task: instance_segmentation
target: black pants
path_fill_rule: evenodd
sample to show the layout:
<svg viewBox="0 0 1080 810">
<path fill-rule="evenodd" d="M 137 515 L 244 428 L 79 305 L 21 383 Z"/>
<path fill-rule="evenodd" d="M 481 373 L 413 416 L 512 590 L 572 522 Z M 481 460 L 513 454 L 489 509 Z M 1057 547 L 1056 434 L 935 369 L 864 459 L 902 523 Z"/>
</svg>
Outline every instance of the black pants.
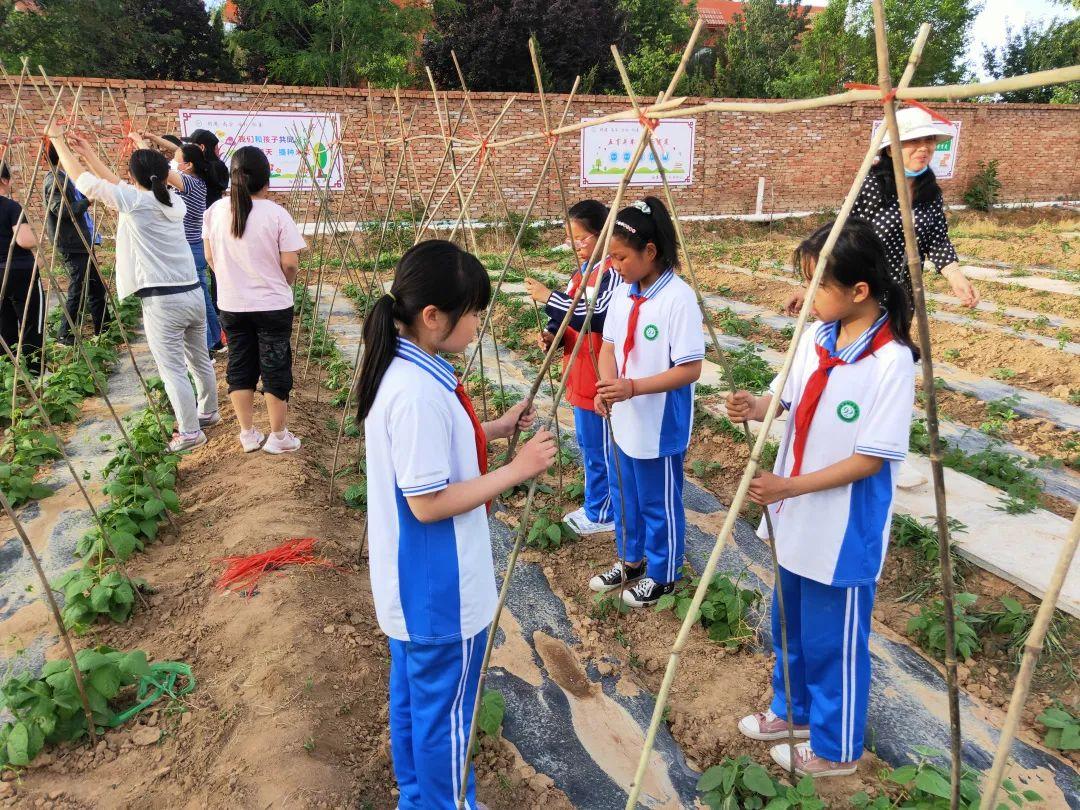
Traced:
<svg viewBox="0 0 1080 810">
<path fill-rule="evenodd" d="M 293 307 L 274 311 L 238 312 L 220 311 L 220 321 L 228 340 L 228 365 L 226 375 L 229 392 L 240 390 L 254 390 L 261 377 L 264 392 L 286 401 L 293 386 L 291 339 L 293 316 Z"/>
<path fill-rule="evenodd" d="M 58 332 L 58 339 L 62 342 L 72 341 L 68 318 L 77 330 L 81 327 L 82 319 L 79 312 L 89 312 L 91 316 L 95 335 L 101 333 L 105 319 L 107 293 L 96 267 L 86 252 L 63 252 L 63 257 L 68 270 L 69 282 L 65 307 L 68 316 L 62 319 Z M 86 296 L 85 309 L 83 309 L 84 287 Z"/>
<path fill-rule="evenodd" d="M 43 342 L 43 331 L 46 306 L 44 291 L 39 275 L 31 269 L 11 269 L 0 305 L 0 335 L 15 355 L 21 327 L 22 334 L 23 354 L 31 371 L 36 374 L 39 369 L 39 355 Z M 0 356 L 7 356 L 0 348 Z"/>
</svg>

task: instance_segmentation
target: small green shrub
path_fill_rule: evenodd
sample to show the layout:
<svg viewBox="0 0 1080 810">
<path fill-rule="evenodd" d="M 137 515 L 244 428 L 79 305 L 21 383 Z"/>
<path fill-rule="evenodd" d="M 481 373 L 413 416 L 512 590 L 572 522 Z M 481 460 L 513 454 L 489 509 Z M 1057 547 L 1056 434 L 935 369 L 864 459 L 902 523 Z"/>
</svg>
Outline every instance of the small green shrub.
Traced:
<svg viewBox="0 0 1080 810">
<path fill-rule="evenodd" d="M 1080 749 L 1080 719 L 1059 704 L 1048 708 L 1036 719 L 1047 728 L 1043 743 L 1049 748 L 1072 751 Z"/>
<path fill-rule="evenodd" d="M 496 739 L 500 736 L 506 708 L 504 696 L 498 690 L 485 689 L 481 701 L 480 708 L 477 718 L 478 733 L 473 751 L 474 755 L 479 747 L 479 740 L 481 735 Z"/>
<path fill-rule="evenodd" d="M 707 586 L 706 593 L 699 609 L 699 618 L 712 640 L 734 649 L 750 642 L 754 636 L 754 630 L 747 620 L 749 610 L 761 604 L 763 595 L 757 590 L 738 587 L 741 578 L 733 580 L 728 573 L 717 572 Z M 673 610 L 680 619 L 685 619 L 689 612 L 694 594 L 701 581 L 700 577 L 682 577 L 673 593 L 662 596 L 656 605 L 655 611 Z"/>
<path fill-rule="evenodd" d="M 964 202 L 974 210 L 985 212 L 991 210 L 998 201 L 998 196 L 1001 186 L 997 171 L 998 167 L 998 161 L 993 159 L 987 162 L 979 161 L 977 165 L 977 169 L 963 195 Z"/>
<path fill-rule="evenodd" d="M 698 780 L 697 788 L 703 802 L 712 810 L 760 810 L 765 807 L 774 810 L 824 810 L 826 804 L 817 795 L 812 776 L 803 777 L 795 786 L 785 785 L 772 777 L 765 768 L 744 754 L 737 758 L 727 758 L 704 772 Z"/>
<path fill-rule="evenodd" d="M 906 630 L 924 650 L 939 660 L 944 660 L 946 649 L 944 607 L 943 599 L 937 598 L 929 604 L 922 607 L 919 614 L 909 619 Z M 954 599 L 955 654 L 962 660 L 969 660 L 981 647 L 975 627 L 981 624 L 981 617 L 966 612 L 977 600 L 977 595 L 969 593 L 956 593 Z"/>
</svg>

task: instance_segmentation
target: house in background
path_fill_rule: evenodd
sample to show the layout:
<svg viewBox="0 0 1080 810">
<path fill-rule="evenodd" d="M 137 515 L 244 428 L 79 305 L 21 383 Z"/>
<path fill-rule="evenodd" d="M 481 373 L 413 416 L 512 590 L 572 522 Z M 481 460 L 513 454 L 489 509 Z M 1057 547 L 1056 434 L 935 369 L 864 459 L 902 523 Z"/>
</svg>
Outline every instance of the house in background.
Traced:
<svg viewBox="0 0 1080 810">
<path fill-rule="evenodd" d="M 743 3 L 739 0 L 696 0 L 697 15 L 704 21 L 706 29 L 710 35 L 716 35 L 732 24 L 736 16 L 741 14 Z M 812 17 L 824 10 L 824 6 L 804 3 L 803 7 L 807 9 L 808 17 Z"/>
</svg>

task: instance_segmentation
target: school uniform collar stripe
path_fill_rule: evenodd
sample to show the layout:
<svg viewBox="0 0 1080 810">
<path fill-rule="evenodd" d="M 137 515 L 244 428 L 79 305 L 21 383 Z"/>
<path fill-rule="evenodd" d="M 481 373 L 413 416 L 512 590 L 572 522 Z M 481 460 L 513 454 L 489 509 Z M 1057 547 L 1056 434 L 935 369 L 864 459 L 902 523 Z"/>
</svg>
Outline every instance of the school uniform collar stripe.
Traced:
<svg viewBox="0 0 1080 810">
<path fill-rule="evenodd" d="M 428 372 L 434 378 L 451 392 L 457 388 L 457 376 L 453 366 L 442 357 L 431 355 L 406 338 L 398 336 L 396 355 L 411 362 Z"/>
<path fill-rule="evenodd" d="M 840 325 L 838 321 L 822 324 L 815 337 L 815 342 L 827 350 L 832 355 L 838 357 L 846 363 L 851 363 L 860 355 L 873 340 L 878 331 L 888 318 L 888 313 L 883 313 L 878 319 L 853 342 L 839 351 L 835 350 Z"/>
<path fill-rule="evenodd" d="M 640 283 L 638 282 L 628 285 L 627 296 L 642 296 L 647 300 L 656 296 L 670 282 L 674 275 L 674 271 L 669 268 L 643 293 L 640 290 Z"/>
</svg>

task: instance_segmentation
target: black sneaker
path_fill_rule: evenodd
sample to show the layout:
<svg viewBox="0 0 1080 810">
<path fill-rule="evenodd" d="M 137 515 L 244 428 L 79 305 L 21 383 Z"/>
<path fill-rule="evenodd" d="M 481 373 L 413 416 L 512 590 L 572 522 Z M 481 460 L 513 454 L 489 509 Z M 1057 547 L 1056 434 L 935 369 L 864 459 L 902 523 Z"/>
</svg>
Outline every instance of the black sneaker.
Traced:
<svg viewBox="0 0 1080 810">
<path fill-rule="evenodd" d="M 643 560 L 637 566 L 616 562 L 610 570 L 592 577 L 589 583 L 591 590 L 600 593 L 605 593 L 619 587 L 623 584 L 639 579 L 645 574 L 646 564 Z"/>
<path fill-rule="evenodd" d="M 672 593 L 675 588 L 675 583 L 659 584 L 649 577 L 643 577 L 630 589 L 623 591 L 622 596 L 623 602 L 630 607 L 644 607 L 656 604 L 662 596 Z"/>
</svg>

